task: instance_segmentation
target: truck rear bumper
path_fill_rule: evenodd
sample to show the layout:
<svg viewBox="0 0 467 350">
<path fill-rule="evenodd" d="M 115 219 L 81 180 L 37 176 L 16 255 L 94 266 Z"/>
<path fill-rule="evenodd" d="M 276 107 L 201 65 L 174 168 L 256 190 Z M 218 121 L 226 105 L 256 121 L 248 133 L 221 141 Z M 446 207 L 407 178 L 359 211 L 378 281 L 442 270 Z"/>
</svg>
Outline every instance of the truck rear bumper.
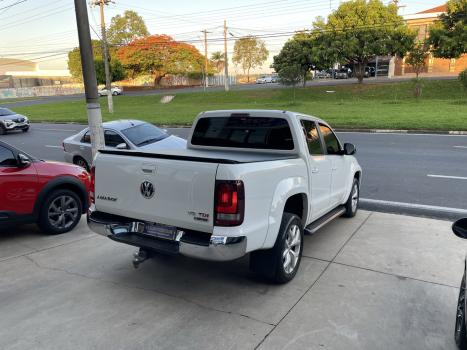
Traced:
<svg viewBox="0 0 467 350">
<path fill-rule="evenodd" d="M 205 260 L 218 261 L 226 261 L 238 259 L 246 254 L 247 238 L 243 236 L 239 237 L 216 236 L 210 235 L 205 241 L 193 239 L 193 231 L 187 232 L 183 228 L 178 228 L 176 240 L 169 240 L 151 237 L 146 234 L 141 233 L 141 227 L 144 227 L 145 223 L 128 218 L 100 212 L 89 209 L 87 217 L 88 226 L 92 231 L 116 241 L 149 250 L 169 254 L 180 254 L 186 256 Z M 209 234 L 202 233 L 205 237 Z"/>
</svg>

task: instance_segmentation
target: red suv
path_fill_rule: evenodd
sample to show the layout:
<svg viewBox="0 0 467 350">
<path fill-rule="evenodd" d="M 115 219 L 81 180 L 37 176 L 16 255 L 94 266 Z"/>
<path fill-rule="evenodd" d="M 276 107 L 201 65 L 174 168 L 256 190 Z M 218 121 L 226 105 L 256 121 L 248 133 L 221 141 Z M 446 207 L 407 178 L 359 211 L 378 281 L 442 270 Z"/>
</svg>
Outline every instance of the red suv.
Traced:
<svg viewBox="0 0 467 350">
<path fill-rule="evenodd" d="M 0 142 L 0 228 L 19 223 L 29 223 L 36 222 L 44 233 L 58 234 L 70 231 L 78 224 L 82 213 L 86 212 L 88 205 L 88 194 L 90 183 L 90 176 L 83 168 L 70 164 L 39 160 L 3 142 Z"/>
</svg>

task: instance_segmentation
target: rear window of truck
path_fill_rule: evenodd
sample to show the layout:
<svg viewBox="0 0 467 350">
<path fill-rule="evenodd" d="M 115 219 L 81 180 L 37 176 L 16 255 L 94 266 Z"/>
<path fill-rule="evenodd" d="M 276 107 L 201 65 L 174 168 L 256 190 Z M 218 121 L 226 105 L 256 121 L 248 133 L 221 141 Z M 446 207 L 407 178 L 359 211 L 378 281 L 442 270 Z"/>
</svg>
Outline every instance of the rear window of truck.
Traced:
<svg viewBox="0 0 467 350">
<path fill-rule="evenodd" d="M 205 118 L 199 119 L 192 136 L 191 141 L 192 145 L 222 147 L 258 149 L 277 150 L 294 150 L 294 145 L 290 127 L 287 120 L 280 118 L 237 116 L 232 116 L 228 117 L 221 117 Z"/>
</svg>

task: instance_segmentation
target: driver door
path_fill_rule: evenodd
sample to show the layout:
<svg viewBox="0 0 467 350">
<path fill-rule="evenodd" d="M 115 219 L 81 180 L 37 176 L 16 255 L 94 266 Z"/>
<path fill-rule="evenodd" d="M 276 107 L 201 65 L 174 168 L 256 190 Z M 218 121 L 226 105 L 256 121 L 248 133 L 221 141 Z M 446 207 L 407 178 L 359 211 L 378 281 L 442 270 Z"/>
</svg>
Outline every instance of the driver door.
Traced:
<svg viewBox="0 0 467 350">
<path fill-rule="evenodd" d="M 33 163 L 23 167 L 19 166 L 18 164 L 16 151 L 0 144 L 0 215 L 2 211 L 21 215 L 28 214 L 32 214 L 35 201 L 38 194 L 38 180 L 36 171 Z"/>
<path fill-rule="evenodd" d="M 345 199 L 347 189 L 349 188 L 347 182 L 350 177 L 350 165 L 343 152 L 343 149 L 337 137 L 328 125 L 319 123 L 320 133 L 326 148 L 326 157 L 331 161 L 331 194 L 330 198 L 331 202 L 331 207 L 335 207 L 338 205 L 342 204 Z"/>
</svg>

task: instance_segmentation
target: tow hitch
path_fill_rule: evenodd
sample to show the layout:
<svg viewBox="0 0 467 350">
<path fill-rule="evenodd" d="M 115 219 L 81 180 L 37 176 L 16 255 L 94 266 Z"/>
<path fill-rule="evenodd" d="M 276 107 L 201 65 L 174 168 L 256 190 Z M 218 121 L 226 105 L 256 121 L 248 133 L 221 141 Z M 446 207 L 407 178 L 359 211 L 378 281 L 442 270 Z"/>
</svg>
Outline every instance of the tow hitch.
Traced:
<svg viewBox="0 0 467 350">
<path fill-rule="evenodd" d="M 147 251 L 141 248 L 133 254 L 133 260 L 132 262 L 135 269 L 139 267 L 139 265 L 148 259 L 151 258 L 151 254 Z"/>
</svg>

